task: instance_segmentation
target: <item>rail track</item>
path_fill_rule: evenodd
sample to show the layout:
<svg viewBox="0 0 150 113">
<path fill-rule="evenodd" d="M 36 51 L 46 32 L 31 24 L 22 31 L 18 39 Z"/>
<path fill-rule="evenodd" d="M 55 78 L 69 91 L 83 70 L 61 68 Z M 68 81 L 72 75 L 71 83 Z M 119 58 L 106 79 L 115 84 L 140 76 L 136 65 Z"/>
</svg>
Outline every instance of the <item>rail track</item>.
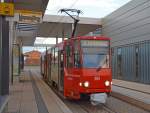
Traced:
<svg viewBox="0 0 150 113">
<path fill-rule="evenodd" d="M 62 93 L 58 93 L 58 91 L 54 88 L 51 87 L 52 89 L 65 104 L 71 109 L 73 113 L 120 113 L 121 111 L 125 111 L 123 109 L 120 111 L 120 110 L 118 111 L 119 110 L 116 110 L 121 108 L 117 108 L 117 107 L 119 107 L 120 106 L 116 105 L 117 106 L 115 107 L 118 109 L 114 109 L 115 108 L 108 106 L 110 105 L 104 104 L 100 104 L 96 106 L 93 106 L 90 102 L 89 100 L 78 100 L 80 101 L 74 100 L 68 100 L 63 97 Z M 138 104 L 136 101 L 135 103 L 137 103 L 137 104 L 132 104 L 131 101 L 132 103 L 132 99 L 129 99 L 125 96 L 121 96 L 121 99 L 120 96 L 118 98 L 118 94 L 113 94 L 110 98 L 114 98 L 126 103 L 127 104 L 131 105 L 132 107 L 132 105 L 140 109 L 142 107 L 138 105 Z M 144 109 L 145 112 L 141 112 L 143 113 L 147 113 L 147 109 Z M 129 113 L 127 112 L 121 112 L 123 113 Z M 143 106 L 145 106 L 144 103 Z M 108 100 L 109 101 L 109 97 Z M 116 103 L 118 104 L 120 103 Z M 136 109 L 135 112 L 136 113 Z M 117 111 L 119 112 L 115 112 Z M 139 113 L 141 113 L 140 111 Z M 140 104 L 141 106 L 141 103 Z M 142 108 L 143 110 L 143 107 Z"/>
<path fill-rule="evenodd" d="M 96 106 L 90 105 L 92 104 L 88 101 L 89 102 L 84 101 L 80 101 L 79 104 L 79 106 L 83 109 L 88 113 L 117 113 L 115 112 L 104 104 L 100 104 Z"/>
<path fill-rule="evenodd" d="M 127 98 L 128 97 L 122 96 L 121 95 L 121 99 L 119 95 L 119 98 L 117 93 L 117 95 L 115 94 L 111 95 L 108 99 L 107 103 L 106 104 L 102 104 L 95 106 L 92 105 L 89 100 L 79 100 L 81 101 L 71 100 L 65 99 L 62 94 L 63 93 L 57 92 L 59 91 L 52 87 L 51 88 L 54 92 L 68 107 L 73 113 L 149 113 L 149 109 L 148 111 L 144 109 L 140 109 L 140 107 L 136 105 L 129 102 L 127 102 L 127 100 L 130 101 L 132 100 Z M 39 71 L 38 74 L 40 74 Z"/>
<path fill-rule="evenodd" d="M 92 105 L 89 100 L 68 100 L 63 97 L 62 93 L 59 92 L 58 94 L 58 92 L 55 88 L 51 87 L 52 89 L 59 98 L 71 109 L 73 113 L 118 113 L 116 112 L 115 112 L 104 104 L 100 104 L 95 106 Z"/>
<path fill-rule="evenodd" d="M 56 88 L 52 87 L 48 84 L 50 87 L 61 100 L 71 109 L 73 113 L 118 113 L 116 112 L 115 112 L 107 106 L 105 104 L 101 104 L 94 106 L 91 104 L 89 100 L 71 100 L 65 99 L 62 93 L 60 92 L 58 92 L 58 90 Z M 40 74 L 40 72 L 37 72 L 37 74 Z"/>
<path fill-rule="evenodd" d="M 138 102 L 133 101 L 135 103 L 131 103 L 126 101 L 132 101 L 132 100 L 130 97 L 130 99 L 122 95 L 121 94 L 118 98 L 118 93 L 117 95 L 115 94 L 111 95 L 108 99 L 106 103 L 107 104 L 102 104 L 95 106 L 94 106 L 89 102 L 91 101 L 83 100 L 79 101 L 64 99 L 63 95 L 61 94 L 63 93 L 58 93 L 58 91 L 54 88 L 51 87 L 51 88 L 55 93 L 68 107 L 73 113 L 150 113 L 150 111 L 145 109 L 140 109 L 142 108 L 134 104 Z M 40 75 L 40 72 L 36 71 L 34 72 L 39 75 Z M 148 106 L 145 108 L 149 108 Z M 142 105 L 145 106 L 143 103 Z M 141 103 L 139 104 L 141 105 Z"/>
</svg>

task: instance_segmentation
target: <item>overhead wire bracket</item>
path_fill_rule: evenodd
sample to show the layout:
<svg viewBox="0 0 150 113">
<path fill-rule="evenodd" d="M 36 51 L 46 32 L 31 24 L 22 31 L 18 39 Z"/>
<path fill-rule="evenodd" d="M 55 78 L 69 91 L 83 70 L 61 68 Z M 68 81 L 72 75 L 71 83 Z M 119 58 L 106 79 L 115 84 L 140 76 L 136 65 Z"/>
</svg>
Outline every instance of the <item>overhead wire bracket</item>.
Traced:
<svg viewBox="0 0 150 113">
<path fill-rule="evenodd" d="M 61 13 L 64 12 L 68 15 L 74 20 L 74 25 L 73 23 L 74 26 L 71 37 L 72 39 L 75 35 L 76 29 L 77 29 L 77 25 L 80 20 L 79 19 L 79 14 L 83 12 L 81 10 L 73 9 L 61 9 L 59 10 Z M 77 13 L 77 15 L 75 16 L 71 15 L 70 12 L 73 13 Z"/>
</svg>

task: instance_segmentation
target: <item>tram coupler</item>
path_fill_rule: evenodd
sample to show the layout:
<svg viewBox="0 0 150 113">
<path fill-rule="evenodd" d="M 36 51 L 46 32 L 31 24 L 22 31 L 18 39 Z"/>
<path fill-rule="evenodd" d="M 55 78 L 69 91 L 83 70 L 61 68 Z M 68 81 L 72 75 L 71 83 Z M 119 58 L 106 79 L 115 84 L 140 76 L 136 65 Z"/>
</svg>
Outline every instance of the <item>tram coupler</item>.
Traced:
<svg viewBox="0 0 150 113">
<path fill-rule="evenodd" d="M 94 93 L 96 94 L 91 94 L 90 96 L 90 100 L 92 105 L 105 104 L 106 103 L 107 95 L 106 93 Z"/>
</svg>

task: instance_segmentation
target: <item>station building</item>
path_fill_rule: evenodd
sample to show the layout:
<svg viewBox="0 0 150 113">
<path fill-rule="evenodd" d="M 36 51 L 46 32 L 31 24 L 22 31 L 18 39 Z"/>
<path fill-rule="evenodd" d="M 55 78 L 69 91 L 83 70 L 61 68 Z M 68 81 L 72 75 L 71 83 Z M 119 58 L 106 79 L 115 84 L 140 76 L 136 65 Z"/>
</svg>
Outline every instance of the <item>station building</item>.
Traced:
<svg viewBox="0 0 150 113">
<path fill-rule="evenodd" d="M 150 1 L 148 0 L 132 0 L 132 1 L 128 3 L 114 12 L 107 16 L 103 19 L 103 27 L 102 31 L 103 35 L 107 36 L 112 38 L 112 60 L 113 74 L 113 78 L 118 79 L 122 79 L 122 80 L 138 82 L 143 83 L 150 84 L 150 12 Z"/>
<path fill-rule="evenodd" d="M 24 57 L 25 55 L 26 57 L 24 60 L 24 65 L 29 66 L 40 66 L 40 62 L 41 52 L 37 51 L 38 50 L 34 50 L 29 52 L 24 53 Z"/>
</svg>

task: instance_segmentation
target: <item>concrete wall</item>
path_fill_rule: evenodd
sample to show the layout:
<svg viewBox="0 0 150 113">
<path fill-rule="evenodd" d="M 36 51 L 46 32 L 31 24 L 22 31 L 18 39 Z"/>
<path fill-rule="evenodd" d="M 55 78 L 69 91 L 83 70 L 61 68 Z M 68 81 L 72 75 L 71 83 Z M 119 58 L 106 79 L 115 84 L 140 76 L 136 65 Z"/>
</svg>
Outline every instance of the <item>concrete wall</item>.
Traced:
<svg viewBox="0 0 150 113">
<path fill-rule="evenodd" d="M 113 77 L 117 79 L 121 79 L 125 80 L 138 82 L 150 84 L 150 72 L 149 68 L 150 62 L 150 15 L 150 0 L 133 0 L 127 4 L 114 12 L 107 16 L 103 19 L 103 23 L 102 34 L 111 38 L 112 38 L 112 48 L 113 52 L 112 57 Z"/>
</svg>

